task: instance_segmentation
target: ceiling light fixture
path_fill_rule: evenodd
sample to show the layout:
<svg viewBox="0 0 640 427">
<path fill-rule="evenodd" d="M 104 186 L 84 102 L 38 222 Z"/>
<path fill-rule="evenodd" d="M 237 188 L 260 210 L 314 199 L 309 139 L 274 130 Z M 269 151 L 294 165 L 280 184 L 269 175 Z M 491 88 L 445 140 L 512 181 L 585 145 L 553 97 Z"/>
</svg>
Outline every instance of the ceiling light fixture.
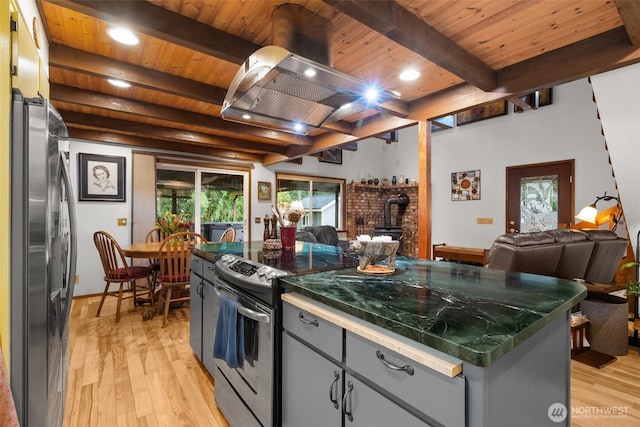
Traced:
<svg viewBox="0 0 640 427">
<path fill-rule="evenodd" d="M 313 77 L 317 74 L 315 69 L 310 67 L 311 68 L 307 68 L 304 72 L 305 76 L 309 77 Z"/>
<path fill-rule="evenodd" d="M 411 81 L 416 80 L 419 76 L 420 78 L 420 74 L 417 70 L 413 69 L 406 69 L 400 73 L 399 78 L 404 81 Z"/>
<path fill-rule="evenodd" d="M 131 84 L 125 81 L 117 79 L 108 79 L 108 81 L 111 85 L 122 88 L 128 88 L 132 85 Z"/>
<path fill-rule="evenodd" d="M 140 41 L 138 37 L 130 30 L 123 27 L 110 27 L 107 31 L 108 35 L 113 39 L 118 42 L 127 45 L 137 45 Z"/>
</svg>

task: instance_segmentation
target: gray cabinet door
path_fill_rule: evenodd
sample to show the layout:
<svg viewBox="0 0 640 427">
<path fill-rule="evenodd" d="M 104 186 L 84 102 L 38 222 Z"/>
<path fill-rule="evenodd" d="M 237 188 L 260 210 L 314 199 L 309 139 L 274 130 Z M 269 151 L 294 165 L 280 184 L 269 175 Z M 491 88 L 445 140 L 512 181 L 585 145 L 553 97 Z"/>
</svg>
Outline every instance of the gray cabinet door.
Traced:
<svg viewBox="0 0 640 427">
<path fill-rule="evenodd" d="M 289 427 L 322 427 L 341 426 L 342 384 L 342 369 L 287 334 L 283 332 L 282 398 L 282 427 Z"/>
<path fill-rule="evenodd" d="M 213 348 L 217 321 L 218 313 L 217 302 L 218 300 L 215 294 L 213 284 L 208 281 L 204 281 L 202 292 L 203 299 L 202 312 L 202 362 L 212 376 L 213 376 L 215 368 L 215 362 L 213 356 Z"/>
<path fill-rule="evenodd" d="M 345 374 L 345 385 L 344 398 L 341 405 L 345 414 L 345 420 L 344 425 L 347 427 L 362 427 L 381 426 L 424 427 L 430 425 L 413 416 L 412 414 L 348 374 Z"/>
<path fill-rule="evenodd" d="M 193 352 L 202 362 L 202 299 L 200 295 L 200 290 L 202 287 L 202 279 L 192 271 L 190 275 L 190 344 Z"/>
</svg>

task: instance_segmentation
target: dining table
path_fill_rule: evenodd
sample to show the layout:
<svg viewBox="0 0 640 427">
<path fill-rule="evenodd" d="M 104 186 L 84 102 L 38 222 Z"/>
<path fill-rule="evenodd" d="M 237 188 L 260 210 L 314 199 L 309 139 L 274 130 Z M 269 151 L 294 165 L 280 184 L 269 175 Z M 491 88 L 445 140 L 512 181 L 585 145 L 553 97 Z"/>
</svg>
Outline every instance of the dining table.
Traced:
<svg viewBox="0 0 640 427">
<path fill-rule="evenodd" d="M 147 242 L 143 243 L 133 243 L 128 246 L 122 246 L 123 253 L 128 257 L 133 258 L 138 258 L 157 259 L 160 251 L 160 247 L 162 242 Z"/>
<path fill-rule="evenodd" d="M 120 246 L 125 256 L 130 258 L 141 259 L 154 260 L 159 258 L 161 243 L 163 242 L 146 242 L 142 243 L 133 243 L 127 246 L 128 245 Z M 157 314 L 157 309 L 152 299 L 139 297 L 136 300 L 136 305 L 151 304 L 151 310 L 145 310 L 142 315 L 144 320 L 149 320 Z M 158 270 L 154 270 L 152 281 L 154 294 L 157 292 L 155 288 L 156 288 Z"/>
</svg>

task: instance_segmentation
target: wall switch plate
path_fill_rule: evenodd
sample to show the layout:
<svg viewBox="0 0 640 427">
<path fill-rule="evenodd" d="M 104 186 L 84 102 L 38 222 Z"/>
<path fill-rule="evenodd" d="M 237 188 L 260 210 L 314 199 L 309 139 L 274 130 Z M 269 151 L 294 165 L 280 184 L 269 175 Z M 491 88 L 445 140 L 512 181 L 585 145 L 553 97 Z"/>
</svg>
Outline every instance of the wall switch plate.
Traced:
<svg viewBox="0 0 640 427">
<path fill-rule="evenodd" d="M 477 224 L 493 224 L 493 218 L 482 218 L 478 217 L 477 220 Z"/>
<path fill-rule="evenodd" d="M 254 221 L 256 224 L 260 224 L 261 223 L 261 219 L 260 217 L 256 217 L 255 216 Z"/>
<path fill-rule="evenodd" d="M 126 226 L 127 224 L 127 218 L 118 218 L 117 221 L 117 225 L 120 226 Z"/>
</svg>

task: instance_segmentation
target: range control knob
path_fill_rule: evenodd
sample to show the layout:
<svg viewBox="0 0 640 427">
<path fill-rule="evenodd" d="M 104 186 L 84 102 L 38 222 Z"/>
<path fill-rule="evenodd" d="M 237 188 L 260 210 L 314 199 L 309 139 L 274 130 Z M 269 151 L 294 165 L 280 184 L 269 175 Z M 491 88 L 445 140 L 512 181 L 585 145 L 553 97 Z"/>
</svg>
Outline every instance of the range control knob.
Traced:
<svg viewBox="0 0 640 427">
<path fill-rule="evenodd" d="M 230 254 L 226 254 L 221 257 L 221 261 L 224 263 L 229 264 L 233 262 L 235 258 L 234 255 Z"/>
<path fill-rule="evenodd" d="M 257 272 L 258 277 L 262 277 L 268 274 L 269 268 L 265 266 L 263 266 L 258 268 L 256 274 Z"/>
</svg>

